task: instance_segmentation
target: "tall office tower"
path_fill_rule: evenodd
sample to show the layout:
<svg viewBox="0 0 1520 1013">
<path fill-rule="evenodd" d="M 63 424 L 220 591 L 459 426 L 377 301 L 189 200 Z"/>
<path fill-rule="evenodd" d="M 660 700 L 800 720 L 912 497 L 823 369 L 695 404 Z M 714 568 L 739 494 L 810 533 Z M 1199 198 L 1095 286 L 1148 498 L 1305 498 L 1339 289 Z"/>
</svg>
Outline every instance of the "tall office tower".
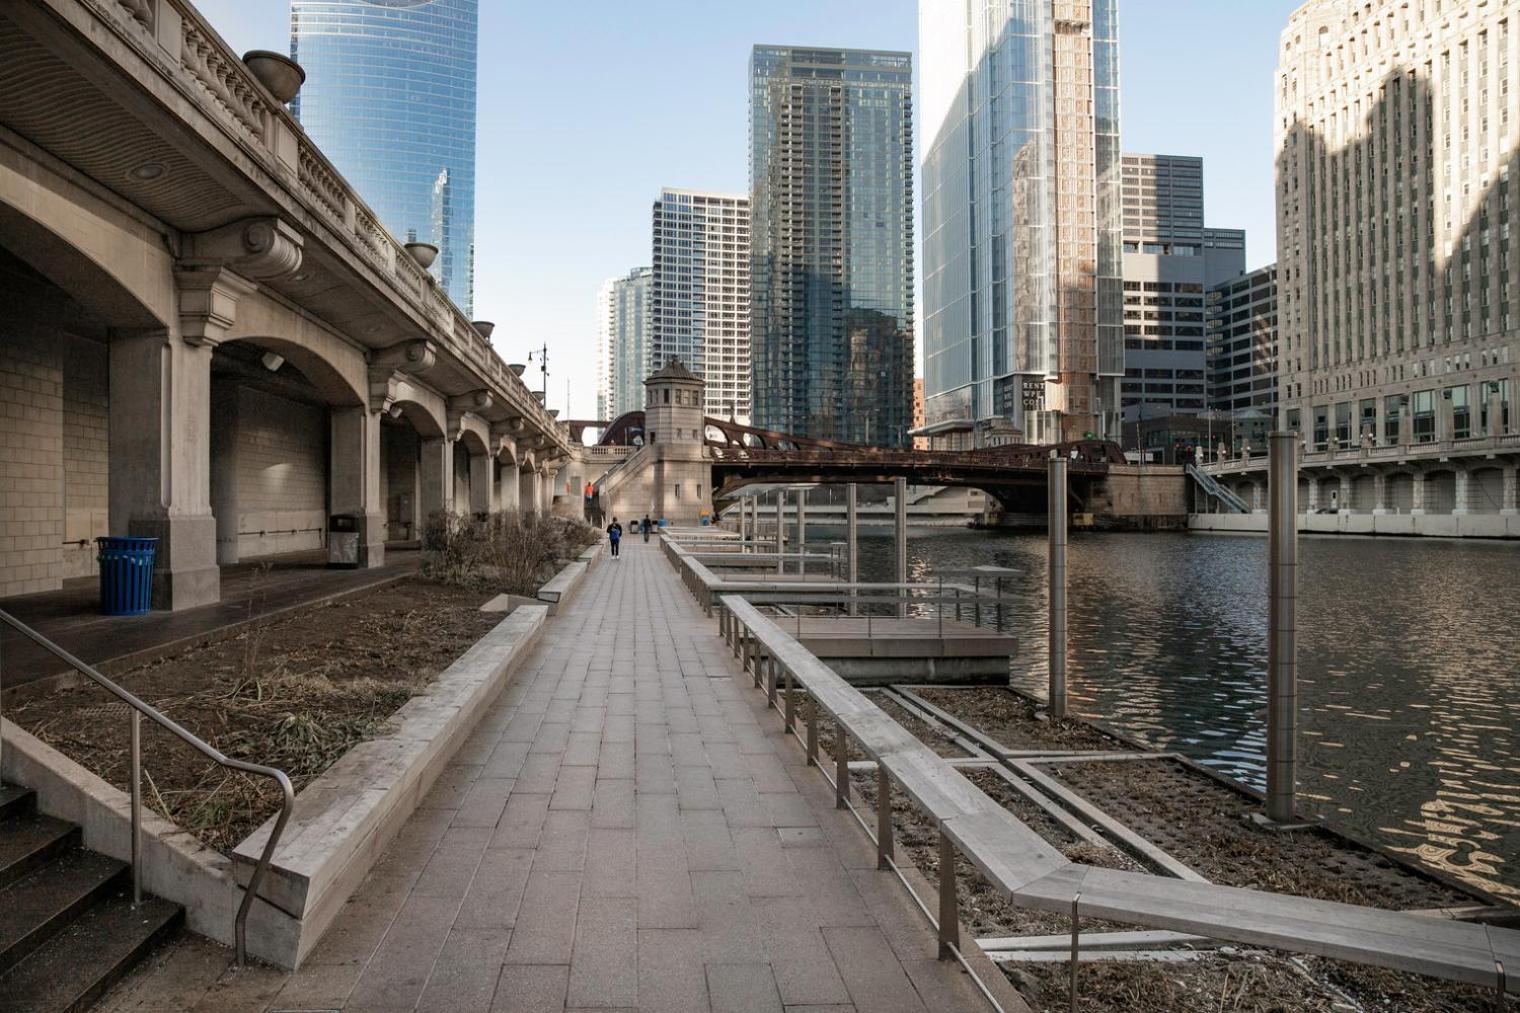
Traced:
<svg viewBox="0 0 1520 1013">
<path fill-rule="evenodd" d="M 751 416 L 751 378 L 750 239 L 749 198 L 741 196 L 666 188 L 653 206 L 653 268 L 650 342 L 652 363 L 659 367 L 675 357 L 705 380 L 705 413 L 748 423 Z"/>
<path fill-rule="evenodd" d="M 1244 444 L 1260 451 L 1265 445 L 1265 434 L 1275 426 L 1278 376 L 1277 270 L 1273 264 L 1212 286 L 1207 292 L 1206 321 L 1210 408 L 1224 427 L 1225 442 L 1234 451 Z"/>
<path fill-rule="evenodd" d="M 647 266 L 632 269 L 626 276 L 610 279 L 604 283 L 598 298 L 598 349 L 605 347 L 608 377 L 605 387 L 599 382 L 599 391 L 604 391 L 606 399 L 602 419 L 610 421 L 629 411 L 642 410 L 644 406 L 644 380 L 656 370 L 650 341 L 653 273 Z"/>
<path fill-rule="evenodd" d="M 752 273 L 752 342 L 754 417 L 759 426 L 798 434 L 892 447 L 905 446 L 911 418 L 913 363 L 913 245 L 911 59 L 908 53 L 768 46 L 755 46 L 751 57 L 750 142 Z"/>
<path fill-rule="evenodd" d="M 1240 230 L 1210 229 L 1203 225 L 1203 161 L 1199 157 L 1125 153 L 1122 158 L 1123 268 L 1125 345 L 1121 402 L 1124 421 L 1203 412 L 1207 407 L 1205 292 L 1212 284 L 1243 273 L 1245 266 L 1244 233 Z"/>
<path fill-rule="evenodd" d="M 1311 1 L 1294 11 L 1281 37 L 1276 100 L 1277 202 L 1283 426 L 1308 433 L 1313 448 L 1354 445 L 1369 436 L 1379 445 L 1442 441 L 1516 431 L 1513 403 L 1520 366 L 1520 288 L 1510 234 L 1520 197 L 1520 25 L 1515 4 L 1454 0 Z"/>
<path fill-rule="evenodd" d="M 598 290 L 595 315 L 596 329 L 596 419 L 610 422 L 615 416 L 614 408 L 616 401 L 616 354 L 615 337 L 617 322 L 614 306 L 618 278 L 605 280 Z"/>
<path fill-rule="evenodd" d="M 1118 433 L 1117 378 L 1123 373 L 1117 0 L 921 0 L 920 13 L 921 92 L 928 145 L 923 167 L 926 428 L 940 445 L 969 445 L 1004 430 L 1036 443 Z"/>
<path fill-rule="evenodd" d="M 401 241 L 429 242 L 440 249 L 431 270 L 444 289 L 466 314 L 472 313 L 473 288 L 477 33 L 477 0 L 291 0 L 291 55 L 307 71 L 307 80 L 291 108 L 309 134 L 379 217 L 380 223 Z"/>
</svg>

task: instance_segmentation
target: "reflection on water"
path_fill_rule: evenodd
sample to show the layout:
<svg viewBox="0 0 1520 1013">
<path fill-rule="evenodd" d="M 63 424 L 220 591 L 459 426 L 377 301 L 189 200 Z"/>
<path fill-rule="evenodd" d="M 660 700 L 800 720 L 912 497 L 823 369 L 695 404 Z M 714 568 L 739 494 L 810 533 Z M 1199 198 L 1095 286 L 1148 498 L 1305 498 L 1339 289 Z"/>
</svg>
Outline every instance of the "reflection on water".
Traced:
<svg viewBox="0 0 1520 1013">
<path fill-rule="evenodd" d="M 1421 540 L 1305 538 L 1301 543 L 1300 630 L 1300 805 L 1455 875 L 1520 899 L 1520 761 L 1513 738 L 1520 698 L 1520 549 L 1510 544 Z M 1176 750 L 1260 788 L 1264 783 L 1266 540 L 1246 537 L 1076 534 L 1071 540 L 1069 567 L 1071 706 L 1164 748 Z M 1045 674 L 1045 543 L 1042 535 L 915 530 L 910 537 L 910 570 L 919 579 L 934 571 L 989 563 L 1019 569 L 1016 684 L 1043 693 Z M 893 550 L 889 536 L 862 536 L 862 579 L 890 580 Z"/>
</svg>

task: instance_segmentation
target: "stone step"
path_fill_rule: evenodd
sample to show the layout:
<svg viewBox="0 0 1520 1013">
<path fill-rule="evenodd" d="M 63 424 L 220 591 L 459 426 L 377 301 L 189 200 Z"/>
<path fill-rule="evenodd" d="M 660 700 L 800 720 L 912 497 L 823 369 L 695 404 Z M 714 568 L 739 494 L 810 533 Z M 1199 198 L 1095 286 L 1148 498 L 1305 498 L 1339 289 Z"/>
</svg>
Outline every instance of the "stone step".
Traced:
<svg viewBox="0 0 1520 1013">
<path fill-rule="evenodd" d="M 95 904 L 61 932 L 0 977 L 0 1007 L 7 1013 L 73 1013 L 87 1009 L 160 941 L 179 928 L 183 921 L 183 907 L 149 896 L 134 909 L 128 887 Z"/>
<path fill-rule="evenodd" d="M 0 822 L 15 818 L 30 816 L 36 812 L 34 791 L 20 786 L 0 784 Z"/>
<path fill-rule="evenodd" d="M 61 932 L 93 904 L 130 886 L 129 867 L 124 863 L 83 849 L 72 849 L 46 863 L 0 891 L 0 975 L 4 973 Z"/>
<path fill-rule="evenodd" d="M 0 822 L 0 889 L 8 886 L 65 851 L 78 846 L 81 842 L 81 835 L 78 827 L 45 815 L 33 813 L 25 816 L 8 818 Z"/>
</svg>

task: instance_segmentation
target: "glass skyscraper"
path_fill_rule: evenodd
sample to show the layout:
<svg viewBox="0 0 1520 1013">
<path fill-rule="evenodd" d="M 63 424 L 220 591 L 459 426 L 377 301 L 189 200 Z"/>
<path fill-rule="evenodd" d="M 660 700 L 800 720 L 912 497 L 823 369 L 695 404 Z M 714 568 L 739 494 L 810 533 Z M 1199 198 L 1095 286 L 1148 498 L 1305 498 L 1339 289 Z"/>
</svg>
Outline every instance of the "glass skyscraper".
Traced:
<svg viewBox="0 0 1520 1013">
<path fill-rule="evenodd" d="M 754 48 L 751 61 L 750 127 L 753 411 L 758 426 L 802 435 L 895 447 L 905 446 L 912 416 L 913 344 L 913 245 L 911 56 L 906 53 L 760 45 Z"/>
<path fill-rule="evenodd" d="M 1022 439 L 1037 443 L 1118 433 L 1117 379 L 1124 371 L 1121 242 L 1117 0 L 921 0 L 920 9 L 921 98 L 928 146 L 923 165 L 926 425 L 940 445 L 957 446 Z"/>
<path fill-rule="evenodd" d="M 291 0 L 291 55 L 307 71 L 307 80 L 291 108 L 307 132 L 399 240 L 433 243 L 440 251 L 431 270 L 445 290 L 467 315 L 472 313 L 474 221 L 477 47 L 477 0 Z"/>
</svg>

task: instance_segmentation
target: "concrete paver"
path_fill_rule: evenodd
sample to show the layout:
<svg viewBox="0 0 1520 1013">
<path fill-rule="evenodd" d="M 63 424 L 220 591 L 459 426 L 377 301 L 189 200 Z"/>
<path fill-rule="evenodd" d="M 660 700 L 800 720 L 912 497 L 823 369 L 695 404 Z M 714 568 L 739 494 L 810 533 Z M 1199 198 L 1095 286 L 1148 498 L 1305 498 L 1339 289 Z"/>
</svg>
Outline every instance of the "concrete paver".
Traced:
<svg viewBox="0 0 1520 1013">
<path fill-rule="evenodd" d="M 664 1013 L 725 1011 L 987 1010 L 986 1002 L 959 967 L 934 960 L 934 935 L 893 875 L 875 870 L 874 850 L 851 817 L 834 809 L 832 791 L 785 735 L 656 547 L 639 544 L 598 565 L 575 601 L 547 624 L 543 640 L 350 901 L 300 973 L 270 982 L 249 980 L 235 1005 L 226 991 L 205 996 L 248 1009 L 449 1010 L 464 1013 L 614 1009 Z"/>
</svg>

